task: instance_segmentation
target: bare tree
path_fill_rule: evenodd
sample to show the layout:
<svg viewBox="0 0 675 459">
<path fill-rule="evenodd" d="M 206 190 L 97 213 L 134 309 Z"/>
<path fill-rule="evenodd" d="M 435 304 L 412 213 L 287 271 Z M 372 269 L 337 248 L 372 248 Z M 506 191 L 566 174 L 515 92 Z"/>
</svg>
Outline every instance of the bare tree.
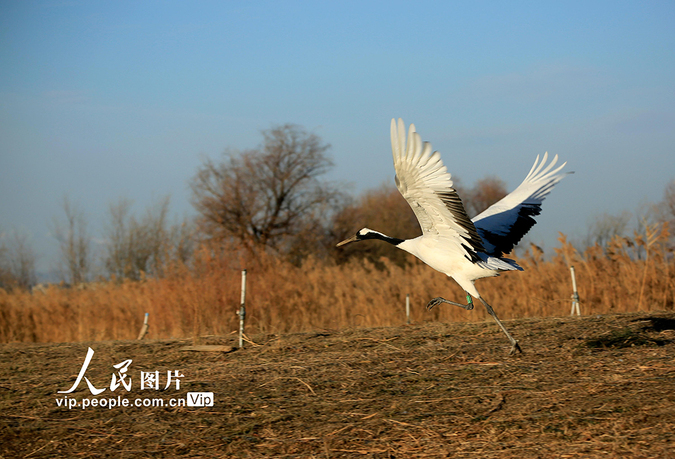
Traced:
<svg viewBox="0 0 675 459">
<path fill-rule="evenodd" d="M 36 262 L 36 257 L 32 248 L 29 243 L 27 233 L 14 230 L 10 238 L 5 241 L 6 233 L 0 233 L 0 287 L 8 289 L 17 288 L 27 289 L 36 284 L 37 279 L 35 266 Z"/>
<path fill-rule="evenodd" d="M 323 230 L 326 213 L 331 211 L 340 197 L 338 190 L 329 184 L 317 179 L 333 165 L 326 153 L 329 148 L 317 135 L 307 132 L 300 126 L 287 124 L 263 131 L 264 143 L 257 149 L 242 152 L 228 151 L 222 161 L 216 162 L 207 159 L 198 171 L 192 182 L 193 204 L 199 213 L 198 224 L 200 231 L 208 238 L 216 241 L 235 240 L 250 248 L 257 246 L 271 248 L 282 254 L 288 254 L 301 245 L 298 241 L 302 240 L 305 246 L 314 245 L 313 241 Z"/>
<path fill-rule="evenodd" d="M 169 232 L 169 242 L 170 248 L 169 259 L 183 264 L 188 265 L 193 258 L 194 253 L 197 243 L 195 236 L 195 226 L 191 219 L 184 217 L 180 223 L 171 225 Z"/>
<path fill-rule="evenodd" d="M 106 232 L 107 247 L 104 264 L 108 274 L 120 279 L 124 278 L 138 280 L 144 275 L 155 276 L 162 276 L 169 262 L 174 261 L 187 262 L 194 251 L 193 228 L 186 218 L 182 223 L 172 225 L 168 224 L 169 197 L 165 197 L 156 204 L 147 208 L 142 218 L 138 219 L 131 213 L 132 201 L 123 197 L 116 203 L 112 203 L 109 208 L 109 220 Z"/>
<path fill-rule="evenodd" d="M 144 216 L 136 227 L 137 235 L 136 240 L 140 242 L 136 247 L 136 252 L 139 256 L 138 269 L 156 276 L 161 276 L 169 255 L 169 251 L 171 230 L 168 226 L 169 197 L 167 196 L 156 205 L 147 209 Z"/>
<path fill-rule="evenodd" d="M 666 216 L 666 220 L 675 220 L 675 179 L 672 179 L 667 185 L 664 191 L 664 198 L 662 203 L 662 207 Z"/>
<path fill-rule="evenodd" d="M 588 233 L 585 242 L 585 246 L 589 247 L 597 244 L 604 247 L 616 236 L 622 236 L 626 234 L 629 222 L 632 218 L 632 213 L 628 211 L 624 211 L 619 214 L 613 215 L 606 213 L 602 213 L 594 217 L 588 228 Z"/>
<path fill-rule="evenodd" d="M 12 274 L 10 270 L 9 261 L 9 252 L 4 240 L 5 236 L 4 232 L 0 231 L 0 288 L 7 289 L 11 288 L 11 285 L 14 283 Z"/>
<path fill-rule="evenodd" d="M 64 196 L 63 205 L 63 210 L 65 214 L 65 223 L 54 217 L 53 224 L 53 228 L 56 239 L 59 243 L 60 255 L 60 263 L 59 270 L 61 274 L 62 280 L 74 285 L 88 281 L 91 270 L 91 239 L 88 234 L 86 218 L 82 210 L 76 207 L 73 207 L 68 198 Z"/>
<path fill-rule="evenodd" d="M 118 202 L 109 204 L 109 221 L 106 230 L 106 253 L 104 257 L 104 265 L 109 275 L 113 275 L 119 278 L 124 278 L 131 274 L 133 265 L 130 259 L 130 252 L 132 243 L 130 240 L 129 217 L 132 201 L 126 198 L 120 198 Z"/>
<path fill-rule="evenodd" d="M 675 233 L 670 230 L 675 227 L 675 179 L 672 179 L 666 186 L 664 190 L 663 199 L 658 203 L 650 205 L 642 205 L 640 208 L 638 222 L 638 232 L 642 234 L 646 233 L 648 224 L 657 224 L 662 226 L 670 234 L 668 238 L 671 244 L 675 241 Z"/>
<path fill-rule="evenodd" d="M 161 242 L 165 236 L 165 226 L 168 209 L 168 197 L 160 202 L 158 206 L 147 209 L 144 218 L 140 221 L 131 213 L 132 201 L 126 198 L 122 198 L 116 203 L 111 204 L 109 208 L 110 218 L 107 233 L 108 248 L 105 262 L 105 266 L 109 274 L 114 275 L 119 279 L 124 278 L 138 280 L 145 274 L 156 274 L 161 263 L 160 254 Z"/>
</svg>

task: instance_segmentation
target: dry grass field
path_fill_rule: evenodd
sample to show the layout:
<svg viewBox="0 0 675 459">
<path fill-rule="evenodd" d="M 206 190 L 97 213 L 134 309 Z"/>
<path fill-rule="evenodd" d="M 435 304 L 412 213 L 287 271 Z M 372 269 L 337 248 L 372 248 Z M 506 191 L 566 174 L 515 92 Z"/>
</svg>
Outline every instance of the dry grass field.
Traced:
<svg viewBox="0 0 675 459">
<path fill-rule="evenodd" d="M 291 458 L 675 458 L 675 313 L 599 314 L 585 317 L 510 320 L 506 323 L 525 349 L 522 355 L 507 356 L 508 343 L 494 323 L 428 323 L 409 326 L 324 330 L 307 333 L 252 335 L 244 349 L 231 352 L 197 352 L 180 350 L 192 340 L 109 341 L 63 344 L 0 344 L 0 420 L 0 457 L 50 458 L 55 457 L 104 458 L 172 457 Z M 144 396 L 167 401 L 187 396 L 187 392 L 214 392 L 215 403 L 210 407 L 90 407 L 86 409 L 58 406 L 56 400 L 74 383 L 89 346 L 96 351 L 85 374 L 96 388 L 108 387 L 114 365 L 132 358 L 128 371 L 133 385 L 128 392 L 118 387 L 113 398 L 133 400 Z M 138 379 L 141 371 L 177 371 L 184 376 L 179 390 L 141 391 Z M 71 397 L 76 400 L 111 397 L 109 390 L 94 398 L 83 380 Z M 204 344 L 234 345 L 234 336 L 201 338 Z"/>
</svg>

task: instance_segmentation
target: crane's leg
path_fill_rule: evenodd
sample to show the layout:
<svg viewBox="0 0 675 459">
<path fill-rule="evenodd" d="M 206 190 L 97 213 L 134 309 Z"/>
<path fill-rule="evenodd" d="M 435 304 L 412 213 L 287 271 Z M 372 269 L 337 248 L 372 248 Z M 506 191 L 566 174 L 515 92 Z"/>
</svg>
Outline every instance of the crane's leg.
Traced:
<svg viewBox="0 0 675 459">
<path fill-rule="evenodd" d="M 510 342 L 512 346 L 509 354 L 511 355 L 518 351 L 522 354 L 522 350 L 518 343 L 510 334 L 506 329 L 502 323 L 498 318 L 496 314 L 490 305 L 486 301 L 481 298 L 483 297 L 478 297 L 483 304 L 486 308 L 488 312 L 494 319 L 497 323 L 501 329 L 506 335 Z"/>
<path fill-rule="evenodd" d="M 427 304 L 426 309 L 429 310 L 438 305 L 444 303 L 455 305 L 467 310 L 470 310 L 474 308 L 473 302 L 471 297 L 467 292 L 467 300 L 468 304 L 466 305 L 450 301 L 440 297 L 437 297 L 433 299 Z"/>
</svg>

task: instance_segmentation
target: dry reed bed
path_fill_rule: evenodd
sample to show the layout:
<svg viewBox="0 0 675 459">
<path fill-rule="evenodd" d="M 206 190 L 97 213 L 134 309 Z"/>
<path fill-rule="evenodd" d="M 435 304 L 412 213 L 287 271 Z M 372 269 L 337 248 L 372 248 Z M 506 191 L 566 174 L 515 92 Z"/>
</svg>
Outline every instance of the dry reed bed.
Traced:
<svg viewBox="0 0 675 459">
<path fill-rule="evenodd" d="M 337 332 L 251 335 L 256 344 L 234 352 L 187 352 L 181 349 L 191 340 L 158 340 L 47 344 L 18 343 L 0 345 L 0 372 L 3 376 L 0 401 L 0 457 L 52 458 L 57 457 L 135 459 L 139 457 L 226 458 L 442 458 L 672 458 L 675 441 L 675 379 L 675 312 L 513 320 L 508 324 L 526 352 L 508 357 L 508 342 L 494 323 L 429 323 L 406 326 L 349 329 Z M 134 382 L 130 391 L 118 388 L 114 395 L 130 401 L 140 396 L 163 400 L 186 397 L 189 391 L 214 392 L 215 405 L 207 408 L 167 407 L 65 408 L 54 403 L 75 379 L 89 346 L 96 350 L 86 375 L 97 388 L 106 387 L 116 364 L 126 359 L 134 360 L 128 373 Z M 138 380 L 140 370 L 181 370 L 180 390 L 140 391 Z M 69 398 L 93 398 L 84 381 Z M 223 344 L 228 338 L 208 337 L 207 344 Z M 96 398 L 109 398 L 108 390 Z"/>
<path fill-rule="evenodd" d="M 136 338 L 146 311 L 150 314 L 149 338 L 165 338 L 228 334 L 237 328 L 236 310 L 240 299 L 241 267 L 248 267 L 247 330 L 252 333 L 277 333 L 309 330 L 399 325 L 405 321 L 404 308 L 406 294 L 410 294 L 412 321 L 417 322 L 432 320 L 457 322 L 486 320 L 485 311 L 480 307 L 468 312 L 458 308 L 440 306 L 427 313 L 423 307 L 429 299 L 438 296 L 463 300 L 464 292 L 452 280 L 416 261 L 404 269 L 383 259 L 384 269 L 378 269 L 370 263 L 354 262 L 337 266 L 309 259 L 300 268 L 270 256 L 259 256 L 255 262 L 247 262 L 240 256 L 216 256 L 204 249 L 199 255 L 193 269 L 177 268 L 164 278 L 131 282 L 95 284 L 83 289 L 64 289 L 52 286 L 45 292 L 0 292 L 0 342 L 59 342 L 128 339 Z M 526 271 L 507 273 L 492 279 L 477 281 L 479 290 L 502 318 L 561 316 L 569 313 L 572 289 L 568 265 L 575 265 L 583 314 L 662 310 L 672 310 L 675 293 L 675 273 L 672 250 L 667 245 L 667 230 L 649 233 L 631 238 L 615 238 L 606 249 L 595 246 L 579 254 L 562 234 L 554 257 L 547 261 L 534 245 L 518 262 Z"/>
</svg>

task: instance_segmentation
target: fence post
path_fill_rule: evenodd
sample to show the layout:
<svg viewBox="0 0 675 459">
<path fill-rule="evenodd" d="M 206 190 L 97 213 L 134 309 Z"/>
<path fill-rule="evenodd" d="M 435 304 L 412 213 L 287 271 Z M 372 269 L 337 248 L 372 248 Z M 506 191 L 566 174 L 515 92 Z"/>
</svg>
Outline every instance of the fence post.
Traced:
<svg viewBox="0 0 675 459">
<path fill-rule="evenodd" d="M 146 311 L 143 325 L 137 339 L 139 340 L 143 339 L 147 332 L 149 327 L 148 321 L 149 315 Z"/>
<path fill-rule="evenodd" d="M 580 300 L 577 289 L 574 266 L 570 266 L 571 275 L 573 287 L 571 315 L 572 317 L 576 313 L 577 316 L 580 316 L 580 308 L 579 304 Z"/>
<path fill-rule="evenodd" d="M 410 322 L 410 299 L 409 294 L 406 294 L 406 322 L 409 326 Z"/>
<path fill-rule="evenodd" d="M 239 316 L 239 348 L 243 348 L 244 323 L 246 314 L 245 307 L 246 285 L 246 276 L 247 272 L 245 268 L 242 272 L 242 280 L 240 309 L 237 313 Z"/>
</svg>

